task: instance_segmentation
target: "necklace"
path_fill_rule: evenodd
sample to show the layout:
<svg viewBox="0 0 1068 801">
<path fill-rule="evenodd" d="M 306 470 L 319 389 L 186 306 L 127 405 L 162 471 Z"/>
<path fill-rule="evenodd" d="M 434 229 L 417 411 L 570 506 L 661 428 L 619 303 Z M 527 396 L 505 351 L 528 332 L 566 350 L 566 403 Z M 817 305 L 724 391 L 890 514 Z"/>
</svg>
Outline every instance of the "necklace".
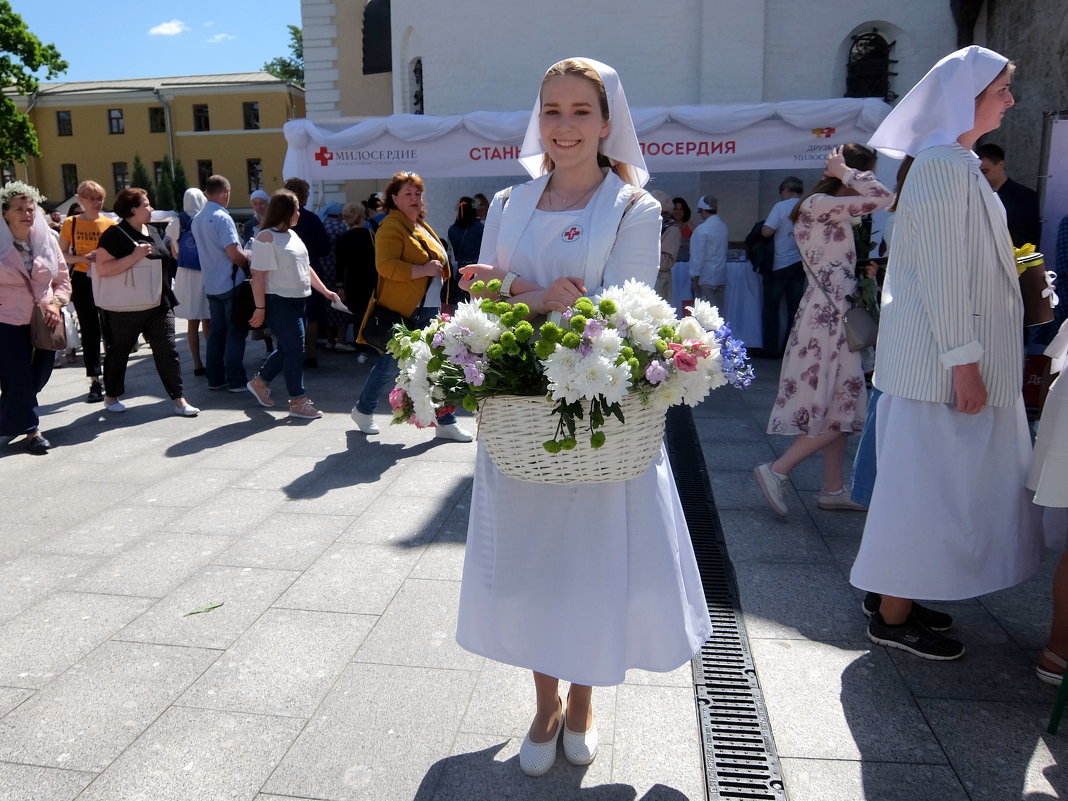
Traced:
<svg viewBox="0 0 1068 801">
<path fill-rule="evenodd" d="M 549 211 L 563 211 L 572 209 L 589 196 L 600 185 L 601 181 L 599 181 L 590 187 L 574 200 L 568 203 L 567 198 L 560 194 L 553 188 L 549 188 L 548 194 L 549 206 Z M 554 194 L 567 204 L 557 209 L 553 203 L 553 198 Z"/>
</svg>

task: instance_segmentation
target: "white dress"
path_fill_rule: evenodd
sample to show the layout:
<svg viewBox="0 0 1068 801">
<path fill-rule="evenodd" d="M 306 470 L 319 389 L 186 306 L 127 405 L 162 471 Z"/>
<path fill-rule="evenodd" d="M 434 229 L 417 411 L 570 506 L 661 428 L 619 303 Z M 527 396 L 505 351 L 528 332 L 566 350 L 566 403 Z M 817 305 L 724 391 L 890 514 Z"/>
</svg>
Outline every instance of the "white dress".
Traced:
<svg viewBox="0 0 1068 801">
<path fill-rule="evenodd" d="M 669 672 L 691 659 L 711 633 L 711 624 L 687 528 L 665 451 L 645 473 L 631 481 L 568 485 L 549 485 L 521 481 L 501 474 L 480 443 L 478 449 L 460 603 L 457 642 L 467 650 L 503 662 L 582 684 L 607 686 L 623 682 L 627 668 Z M 593 200 L 587 209 L 575 212 L 534 212 L 516 247 L 509 268 L 545 286 L 559 275 L 581 275 L 587 244 L 581 240 L 593 221 Z M 636 276 L 652 282 L 658 265 L 658 237 L 649 248 L 651 269 Z M 655 216 L 652 236 L 659 237 L 659 213 L 655 200 L 648 208 Z M 606 273 L 605 283 L 615 283 L 616 276 Z"/>
<path fill-rule="evenodd" d="M 1068 381 L 1062 368 L 1068 346 L 1068 320 L 1061 325 L 1058 334 L 1044 353 L 1055 361 L 1050 371 L 1061 373 L 1051 386 L 1044 404 L 1034 448 L 1034 458 L 1027 481 L 1027 487 L 1035 492 L 1034 503 L 1047 507 L 1068 508 Z"/>
</svg>

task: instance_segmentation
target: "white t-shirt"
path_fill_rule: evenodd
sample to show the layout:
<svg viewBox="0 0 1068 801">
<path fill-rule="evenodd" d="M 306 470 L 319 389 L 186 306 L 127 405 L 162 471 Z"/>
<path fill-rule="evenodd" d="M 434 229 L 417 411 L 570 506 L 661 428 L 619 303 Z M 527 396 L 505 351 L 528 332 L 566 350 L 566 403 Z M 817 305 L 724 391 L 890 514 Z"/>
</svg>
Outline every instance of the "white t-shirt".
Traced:
<svg viewBox="0 0 1068 801">
<path fill-rule="evenodd" d="M 311 294 L 310 273 L 310 260 L 308 250 L 298 235 L 293 230 L 282 232 L 270 229 L 273 239 L 270 243 L 253 238 L 252 245 L 251 270 L 266 272 L 266 293 L 289 298 L 307 297 Z"/>
<path fill-rule="evenodd" d="M 794 197 L 783 200 L 774 205 L 764 224 L 767 227 L 775 229 L 773 240 L 775 248 L 774 253 L 773 270 L 779 270 L 802 260 L 794 236 L 794 223 L 788 217 L 801 198 Z"/>
</svg>

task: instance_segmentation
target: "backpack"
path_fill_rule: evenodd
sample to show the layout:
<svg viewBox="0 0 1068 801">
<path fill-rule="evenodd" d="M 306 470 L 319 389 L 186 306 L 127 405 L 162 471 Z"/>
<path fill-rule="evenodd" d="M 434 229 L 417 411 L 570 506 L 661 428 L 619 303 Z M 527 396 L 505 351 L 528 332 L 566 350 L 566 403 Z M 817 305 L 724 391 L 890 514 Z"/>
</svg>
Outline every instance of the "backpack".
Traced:
<svg viewBox="0 0 1068 801">
<path fill-rule="evenodd" d="M 200 269 L 200 262 L 195 240 L 191 230 L 191 218 L 183 211 L 179 216 L 180 231 L 178 238 L 178 263 L 181 267 L 198 270 Z"/>
</svg>

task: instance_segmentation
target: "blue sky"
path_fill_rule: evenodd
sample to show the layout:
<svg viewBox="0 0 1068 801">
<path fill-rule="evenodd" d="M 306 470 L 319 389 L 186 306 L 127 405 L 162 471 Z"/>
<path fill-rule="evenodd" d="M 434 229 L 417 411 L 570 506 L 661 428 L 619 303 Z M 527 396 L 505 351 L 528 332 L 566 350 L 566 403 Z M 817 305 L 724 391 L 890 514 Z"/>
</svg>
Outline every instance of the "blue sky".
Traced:
<svg viewBox="0 0 1068 801">
<path fill-rule="evenodd" d="M 300 25 L 300 0 L 275 0 L 255 2 L 248 0 L 184 0 L 172 3 L 144 2 L 87 5 L 83 2 L 31 2 L 16 0 L 11 5 L 41 42 L 55 44 L 70 69 L 54 81 L 86 81 L 254 71 L 276 56 L 290 56 L 288 24 Z"/>
</svg>

